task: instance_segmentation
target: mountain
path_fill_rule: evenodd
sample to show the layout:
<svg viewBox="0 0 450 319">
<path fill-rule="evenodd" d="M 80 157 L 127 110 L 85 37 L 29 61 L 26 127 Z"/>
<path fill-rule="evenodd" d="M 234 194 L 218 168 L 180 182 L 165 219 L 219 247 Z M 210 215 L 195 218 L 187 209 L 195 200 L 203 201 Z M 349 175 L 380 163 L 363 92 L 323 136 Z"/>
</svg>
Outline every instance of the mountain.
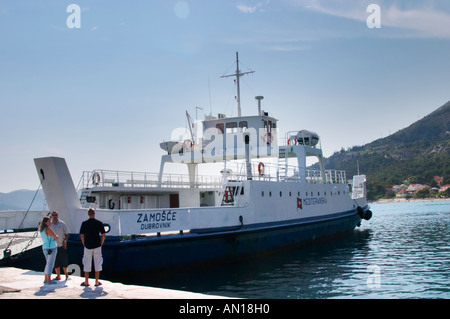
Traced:
<svg viewBox="0 0 450 319">
<path fill-rule="evenodd" d="M 349 177 L 357 174 L 357 167 L 359 163 L 360 172 L 367 175 L 368 185 L 368 199 L 373 199 L 384 195 L 387 189 L 393 185 L 400 184 L 407 180 L 412 183 L 430 184 L 436 175 L 444 178 L 444 184 L 450 184 L 450 101 L 432 113 L 409 126 L 387 137 L 379 139 L 363 146 L 356 146 L 350 149 L 337 152 L 325 160 L 325 166 L 331 169 L 345 170 Z"/>
<path fill-rule="evenodd" d="M 36 191 L 26 190 L 18 190 L 8 193 L 0 193 L 0 211 L 5 210 L 27 210 L 32 202 L 34 196 L 36 196 L 30 210 L 41 210 L 44 208 L 45 198 L 43 191 L 41 189 L 37 194 Z"/>
</svg>

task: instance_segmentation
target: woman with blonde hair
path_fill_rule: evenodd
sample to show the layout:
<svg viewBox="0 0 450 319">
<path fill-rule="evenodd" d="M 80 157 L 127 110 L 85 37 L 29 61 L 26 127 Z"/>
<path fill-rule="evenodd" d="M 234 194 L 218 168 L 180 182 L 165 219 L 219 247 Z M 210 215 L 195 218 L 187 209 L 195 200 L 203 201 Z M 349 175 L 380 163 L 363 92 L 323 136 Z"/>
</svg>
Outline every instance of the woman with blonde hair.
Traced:
<svg viewBox="0 0 450 319">
<path fill-rule="evenodd" d="M 51 219 L 45 215 L 40 223 L 39 227 L 39 231 L 41 238 L 43 242 L 43 251 L 46 261 L 46 265 L 44 271 L 45 278 L 44 280 L 44 284 L 56 284 L 51 279 L 52 270 L 53 270 L 56 258 L 57 250 L 57 241 L 58 237 L 54 231 L 50 227 L 51 223 Z"/>
</svg>

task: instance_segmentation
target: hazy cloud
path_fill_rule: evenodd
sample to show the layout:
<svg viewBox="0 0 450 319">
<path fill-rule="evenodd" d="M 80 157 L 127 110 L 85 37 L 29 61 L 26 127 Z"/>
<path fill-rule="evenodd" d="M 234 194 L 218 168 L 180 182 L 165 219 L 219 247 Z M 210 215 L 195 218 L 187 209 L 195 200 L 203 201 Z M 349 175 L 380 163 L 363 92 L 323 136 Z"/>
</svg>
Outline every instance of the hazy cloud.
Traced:
<svg viewBox="0 0 450 319">
<path fill-rule="evenodd" d="M 450 13 L 437 9 L 431 0 L 420 3 L 417 1 L 387 1 L 361 0 L 357 1 L 353 0 L 292 0 L 291 2 L 306 9 L 333 16 L 365 22 L 370 13 L 367 13 L 367 6 L 374 3 L 381 7 L 381 27 L 394 27 L 408 30 L 414 32 L 409 32 L 404 36 L 413 37 L 427 37 L 450 38 Z"/>
<path fill-rule="evenodd" d="M 270 0 L 266 0 L 268 1 L 262 1 L 250 4 L 244 3 L 240 3 L 236 5 L 236 8 L 240 11 L 244 13 L 250 13 L 250 14 L 258 11 L 259 12 L 263 12 L 264 10 L 264 6 L 268 5 L 270 2 Z"/>
</svg>

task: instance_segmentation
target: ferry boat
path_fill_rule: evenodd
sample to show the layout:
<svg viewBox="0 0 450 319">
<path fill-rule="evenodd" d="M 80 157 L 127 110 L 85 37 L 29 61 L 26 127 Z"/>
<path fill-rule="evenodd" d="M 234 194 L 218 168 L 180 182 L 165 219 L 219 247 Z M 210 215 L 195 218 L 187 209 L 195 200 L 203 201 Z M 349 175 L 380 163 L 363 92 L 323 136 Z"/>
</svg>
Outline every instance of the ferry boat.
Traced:
<svg viewBox="0 0 450 319">
<path fill-rule="evenodd" d="M 325 170 L 319 135 L 305 129 L 278 136 L 278 120 L 261 109 L 262 96 L 256 96 L 258 109 L 255 115 L 245 117 L 241 114 L 239 78 L 249 73 L 240 71 L 238 54 L 236 52 L 236 73 L 228 76 L 236 76 L 238 116 L 228 117 L 224 114 L 206 116 L 201 125 L 193 120 L 187 112 L 190 133 L 189 138 L 161 142 L 162 155 L 159 173 L 98 170 L 84 172 L 76 189 L 64 158 L 55 157 L 35 158 L 35 165 L 43 187 L 49 209 L 58 211 L 72 233 L 68 243 L 70 263 L 81 265 L 83 250 L 78 233 L 82 222 L 88 218 L 87 209 L 91 207 L 96 210 L 96 218 L 104 223 L 107 237 L 103 247 L 103 271 L 109 273 L 140 271 L 227 260 L 257 254 L 300 243 L 313 241 L 320 238 L 354 230 L 364 219 L 369 220 L 372 214 L 366 201 L 365 175 L 354 176 L 352 182 L 348 182 L 344 171 Z M 209 176 L 200 175 L 197 168 L 203 165 L 216 166 L 217 174 Z M 168 163 L 180 165 L 188 174 L 170 174 L 165 171 Z M 318 163 L 317 169 L 307 168 L 307 158 L 313 157 Z"/>
</svg>

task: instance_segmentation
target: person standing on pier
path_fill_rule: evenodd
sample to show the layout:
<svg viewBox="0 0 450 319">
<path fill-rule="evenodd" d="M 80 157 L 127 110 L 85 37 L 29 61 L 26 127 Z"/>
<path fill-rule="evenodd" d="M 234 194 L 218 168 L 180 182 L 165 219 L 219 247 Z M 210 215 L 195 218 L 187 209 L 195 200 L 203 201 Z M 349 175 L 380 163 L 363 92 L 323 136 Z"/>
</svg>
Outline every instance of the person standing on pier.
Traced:
<svg viewBox="0 0 450 319">
<path fill-rule="evenodd" d="M 55 264 L 55 270 L 56 276 L 53 280 L 61 280 L 60 271 L 60 267 L 63 268 L 64 273 L 66 277 L 66 280 L 69 280 L 68 269 L 67 241 L 69 237 L 69 230 L 67 226 L 63 221 L 58 219 L 58 214 L 56 211 L 52 211 L 51 215 L 52 219 L 51 228 L 58 236 L 57 244 L 58 248 Z"/>
<path fill-rule="evenodd" d="M 45 278 L 44 279 L 44 284 L 56 284 L 51 279 L 51 275 L 53 270 L 57 253 L 57 244 L 58 236 L 50 227 L 51 223 L 51 219 L 46 215 L 41 221 L 39 227 L 39 231 L 43 244 L 42 246 L 44 255 L 46 260 L 46 263 L 44 271 Z"/>
<path fill-rule="evenodd" d="M 102 269 L 102 265 L 103 261 L 101 249 L 106 237 L 103 223 L 95 218 L 95 210 L 91 208 L 88 211 L 89 219 L 83 222 L 80 229 L 80 237 L 84 248 L 83 265 L 85 276 L 85 281 L 80 285 L 85 286 L 89 286 L 89 274 L 91 270 L 92 263 L 92 259 L 94 259 L 95 276 L 95 286 L 102 285 L 99 281 L 100 272 Z"/>
</svg>

